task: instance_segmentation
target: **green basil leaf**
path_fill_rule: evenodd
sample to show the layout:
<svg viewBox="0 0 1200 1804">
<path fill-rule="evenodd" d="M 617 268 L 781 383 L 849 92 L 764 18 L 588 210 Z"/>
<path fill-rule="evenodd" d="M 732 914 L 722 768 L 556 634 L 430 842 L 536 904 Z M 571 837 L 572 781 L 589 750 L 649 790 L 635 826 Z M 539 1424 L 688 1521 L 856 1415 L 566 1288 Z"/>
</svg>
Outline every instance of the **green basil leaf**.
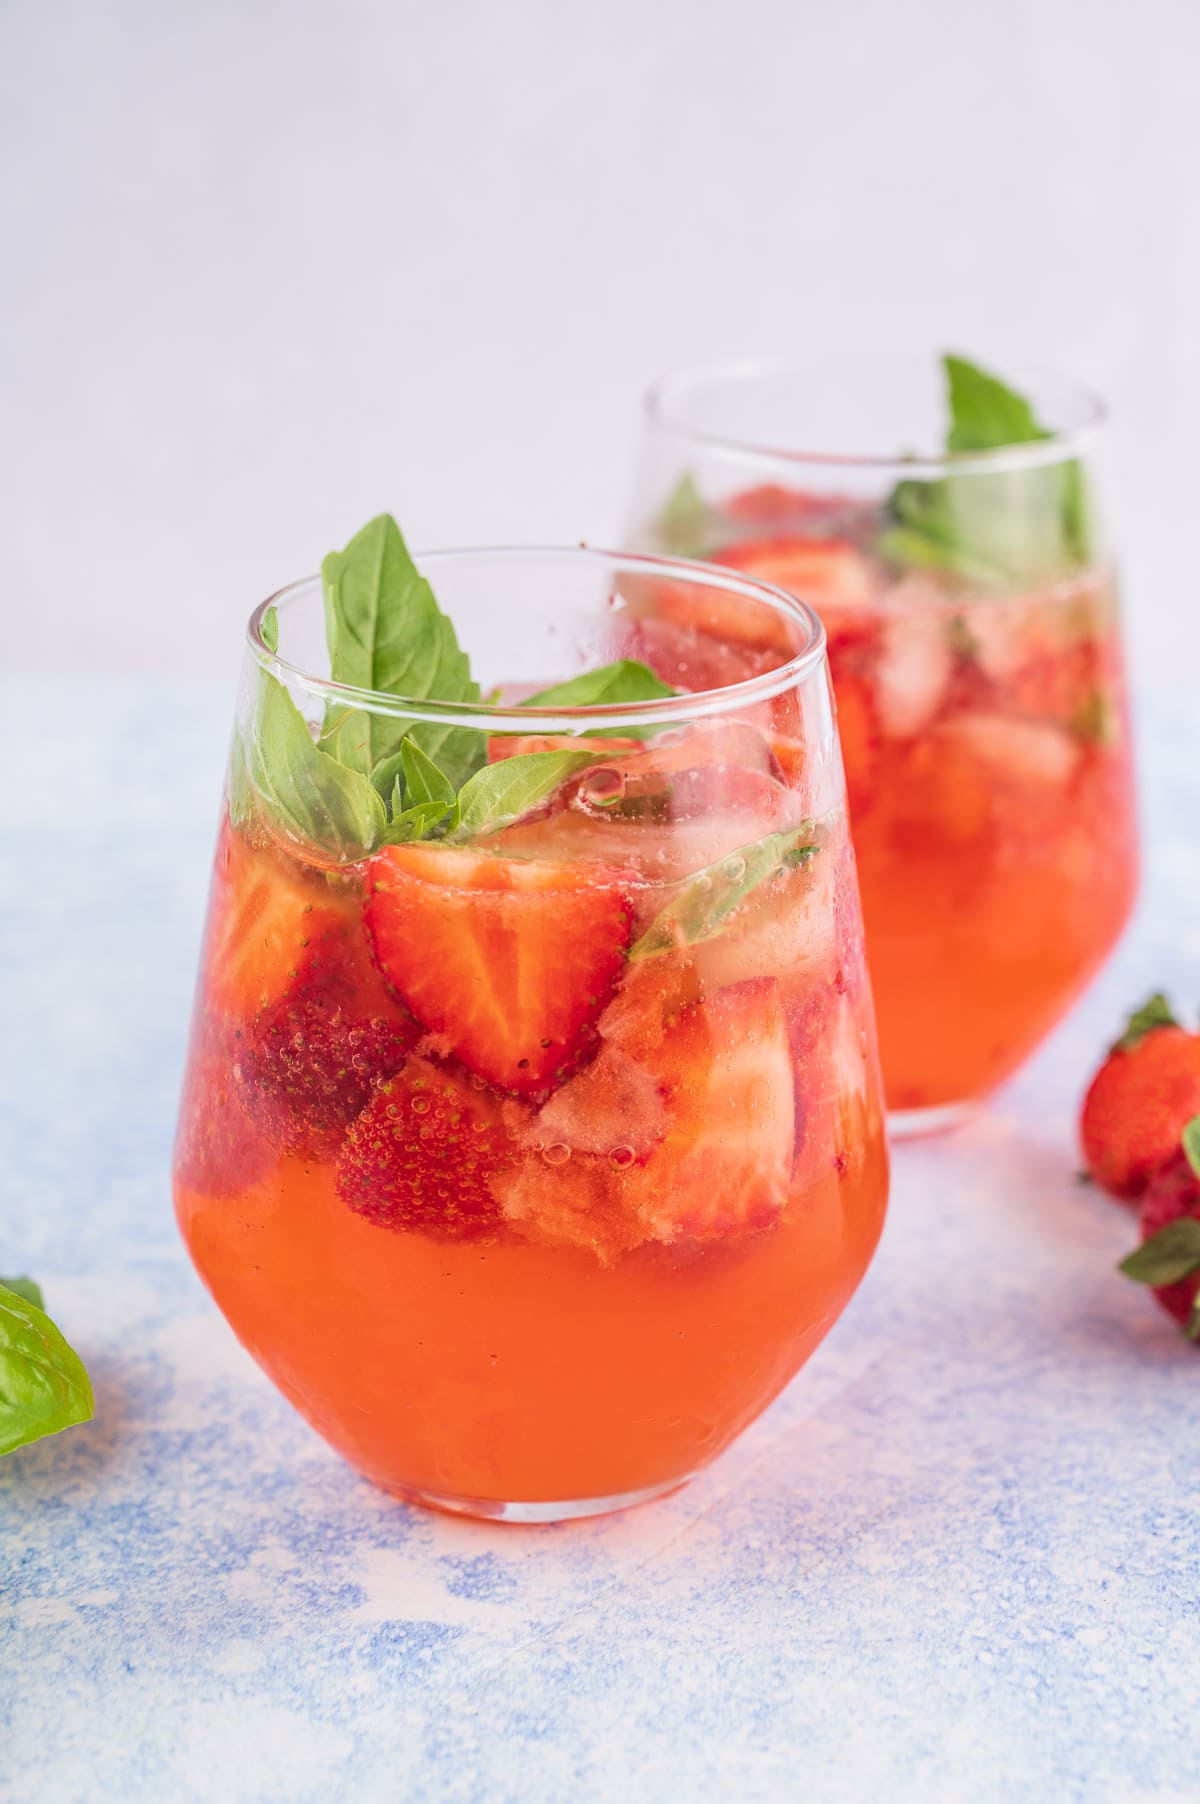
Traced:
<svg viewBox="0 0 1200 1804">
<path fill-rule="evenodd" d="M 276 677 L 262 670 L 257 704 L 249 724 L 247 744 L 239 750 L 247 778 L 271 815 L 287 835 L 320 847 L 340 863 L 356 863 L 379 843 L 388 822 L 383 800 L 365 775 L 347 767 L 315 744 L 308 726 L 288 691 Z"/>
<path fill-rule="evenodd" d="M 448 807 L 457 799 L 455 787 L 435 762 L 411 738 L 405 740 L 401 748 L 401 758 L 403 774 L 405 805 L 441 803 Z"/>
<path fill-rule="evenodd" d="M 756 887 L 785 865 L 798 865 L 820 849 L 811 840 L 813 825 L 807 822 L 798 828 L 779 831 L 737 850 L 715 864 L 695 874 L 680 893 L 655 918 L 629 952 L 632 961 L 675 951 L 682 945 L 697 943 L 717 936 L 730 915 Z"/>
<path fill-rule="evenodd" d="M 554 792 L 569 775 L 597 761 L 593 752 L 565 750 L 522 754 L 499 761 L 480 770 L 463 786 L 458 796 L 459 818 L 454 837 L 462 839 L 496 831 L 533 809 Z"/>
<path fill-rule="evenodd" d="M 1123 1274 L 1140 1283 L 1156 1287 L 1172 1284 L 1200 1271 L 1200 1220 L 1181 1216 L 1149 1238 L 1117 1267 Z"/>
<path fill-rule="evenodd" d="M 352 538 L 345 550 L 325 557 L 322 574 L 331 675 L 335 681 L 412 700 L 434 700 L 449 704 L 478 702 L 479 689 L 452 625 L 414 564 L 396 521 L 388 514 L 378 516 Z M 321 735 L 321 746 L 350 768 L 370 777 L 381 796 L 389 795 L 400 766 L 400 746 L 409 733 L 457 786 L 482 764 L 486 755 L 485 735 L 473 729 L 407 720 L 331 703 Z"/>
<path fill-rule="evenodd" d="M 593 705 L 614 706 L 670 697 L 676 693 L 675 689 L 661 680 L 648 666 L 636 660 L 623 659 L 552 686 L 528 698 L 520 705 L 524 707 L 558 707 L 569 708 Z"/>
<path fill-rule="evenodd" d="M 1200 1180 L 1200 1114 L 1191 1118 L 1184 1128 L 1181 1137 L 1181 1142 L 1185 1155 L 1194 1174 Z"/>
<path fill-rule="evenodd" d="M 82 1362 L 47 1315 L 26 1296 L 0 1286 L 0 1455 L 93 1417 L 94 1403 L 90 1382 Z"/>
<path fill-rule="evenodd" d="M 1164 993 L 1158 992 L 1149 997 L 1147 1001 L 1131 1014 L 1121 1035 L 1110 1050 L 1115 1051 L 1129 1051 L 1151 1032 L 1160 1027 L 1180 1025 L 1177 1020 Z"/>
<path fill-rule="evenodd" d="M 0 1289 L 7 1289 L 40 1309 L 44 1309 L 43 1295 L 40 1286 L 33 1280 L 27 1277 L 0 1277 Z"/>
<path fill-rule="evenodd" d="M 703 557 L 714 541 L 713 516 L 691 472 L 684 472 L 661 509 L 655 523 L 655 535 L 661 548 L 672 555 L 691 558 Z"/>
<path fill-rule="evenodd" d="M 933 482 L 909 479 L 898 483 L 886 505 L 890 523 L 878 541 L 881 554 L 895 563 L 937 569 L 984 588 L 995 589 L 1052 577 L 1087 559 L 1090 534 L 1088 493 L 1083 465 L 1075 460 L 1031 468 L 946 476 Z M 1053 436 L 1039 423 L 1029 402 L 990 373 L 959 357 L 947 355 L 944 359 L 950 420 L 945 442 L 948 453 L 963 454 L 1041 441 Z"/>
<path fill-rule="evenodd" d="M 1029 402 L 993 375 L 959 356 L 946 353 L 943 363 L 947 386 L 950 421 L 945 448 L 952 453 L 963 453 L 1041 440 L 1049 436 L 1038 422 Z"/>
</svg>

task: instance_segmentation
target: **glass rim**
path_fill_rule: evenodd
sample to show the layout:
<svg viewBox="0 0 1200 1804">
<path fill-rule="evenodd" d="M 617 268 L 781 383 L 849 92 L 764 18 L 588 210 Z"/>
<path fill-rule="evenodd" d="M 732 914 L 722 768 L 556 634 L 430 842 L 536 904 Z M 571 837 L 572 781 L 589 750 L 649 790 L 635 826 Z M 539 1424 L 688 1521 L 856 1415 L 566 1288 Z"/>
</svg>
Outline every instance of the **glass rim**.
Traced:
<svg viewBox="0 0 1200 1804">
<path fill-rule="evenodd" d="M 984 450 L 954 453 L 838 452 L 775 445 L 693 424 L 674 407 L 687 393 L 705 385 L 729 387 L 749 379 L 811 372 L 839 363 L 897 367 L 914 363 L 913 356 L 829 358 L 760 355 L 736 357 L 685 367 L 657 378 L 643 393 L 643 411 L 653 425 L 693 444 L 719 449 L 748 463 L 787 463 L 805 467 L 872 471 L 893 476 L 934 480 L 949 474 L 994 474 L 1043 467 L 1076 458 L 1098 441 L 1107 425 L 1110 411 L 1101 396 L 1089 386 L 1046 370 L 1029 369 L 1027 373 L 1059 383 L 1081 405 L 1082 417 L 1074 426 L 1048 430 L 1046 438 Z"/>
<path fill-rule="evenodd" d="M 527 735 L 567 733 L 624 725 L 662 727 L 720 715 L 786 693 L 823 664 L 826 651 L 826 630 L 816 610 L 796 594 L 728 567 L 653 554 L 609 550 L 582 543 L 567 546 L 524 545 L 442 548 L 411 553 L 423 575 L 427 566 L 488 559 L 586 562 L 719 590 L 768 605 L 802 629 L 802 645 L 774 669 L 726 686 L 637 702 L 588 704 L 569 707 L 440 702 L 343 684 L 304 669 L 270 648 L 261 634 L 268 609 L 283 609 L 322 584 L 320 575 L 310 575 L 283 586 L 255 607 L 246 626 L 246 641 L 253 659 L 263 671 L 320 697 L 377 713 L 416 721 Z"/>
</svg>

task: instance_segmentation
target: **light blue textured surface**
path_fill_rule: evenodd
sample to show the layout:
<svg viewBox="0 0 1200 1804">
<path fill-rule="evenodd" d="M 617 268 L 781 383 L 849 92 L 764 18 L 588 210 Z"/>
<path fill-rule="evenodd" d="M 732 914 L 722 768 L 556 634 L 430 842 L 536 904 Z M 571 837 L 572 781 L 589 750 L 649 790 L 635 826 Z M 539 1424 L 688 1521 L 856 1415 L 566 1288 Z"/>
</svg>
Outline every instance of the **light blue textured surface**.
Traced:
<svg viewBox="0 0 1200 1804">
<path fill-rule="evenodd" d="M 716 1468 L 679 1496 L 626 1516 L 570 1529 L 514 1530 L 419 1515 L 371 1490 L 330 1454 L 243 1355 L 189 1269 L 169 1209 L 167 1162 L 230 698 L 222 692 L 82 689 L 8 696 L 13 742 L 39 751 L 28 778 L 5 789 L 1 1264 L 32 1271 L 96 1377 L 97 1421 L 0 1464 L 0 1795 L 44 1800 L 587 1799 L 1192 1800 L 1200 1791 L 1200 1358 L 1112 1267 L 1133 1239 L 1126 1213 L 1076 1185 L 1073 1125 L 1082 1082 L 1124 1007 L 1164 982 L 1192 1006 L 1200 999 L 1200 740 L 1188 700 L 1146 712 L 1145 780 L 1151 849 L 1145 903 L 1121 953 L 1086 1003 L 986 1115 L 951 1139 L 898 1149 L 891 1217 L 875 1267 L 831 1339 L 783 1398 Z"/>
</svg>

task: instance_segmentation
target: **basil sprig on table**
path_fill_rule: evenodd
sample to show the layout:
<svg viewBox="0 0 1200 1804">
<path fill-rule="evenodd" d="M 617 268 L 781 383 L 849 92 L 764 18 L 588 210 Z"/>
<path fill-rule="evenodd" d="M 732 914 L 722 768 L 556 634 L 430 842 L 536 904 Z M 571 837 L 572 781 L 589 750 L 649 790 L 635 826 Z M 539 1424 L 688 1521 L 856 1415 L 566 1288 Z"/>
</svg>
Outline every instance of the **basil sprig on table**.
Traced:
<svg viewBox="0 0 1200 1804">
<path fill-rule="evenodd" d="M 257 802 L 288 836 L 318 845 L 339 863 L 355 863 L 378 846 L 435 836 L 459 838 L 494 831 L 536 806 L 595 755 L 583 749 L 521 754 L 487 764 L 487 734 L 479 729 L 392 716 L 332 701 L 315 735 L 282 681 L 272 671 L 262 670 L 244 745 L 235 746 L 232 807 L 238 817 Z M 451 622 L 415 566 L 394 517 L 384 514 L 369 522 L 341 552 L 329 554 L 322 566 L 326 632 L 333 681 L 402 698 L 454 706 L 478 704 L 481 692 Z M 527 698 L 526 706 L 621 705 L 675 693 L 644 665 L 623 659 Z M 278 621 L 272 608 L 263 619 L 263 640 L 272 652 L 278 647 Z"/>
<path fill-rule="evenodd" d="M 93 1390 L 82 1362 L 43 1309 L 40 1288 L 29 1278 L 0 1279 L 0 1455 L 92 1418 L 94 1411 Z"/>
<path fill-rule="evenodd" d="M 1075 459 L 1018 469 L 953 473 L 932 481 L 914 479 L 898 482 L 884 507 L 889 522 L 879 541 L 880 552 L 895 564 L 936 569 L 989 590 L 1055 577 L 1086 562 L 1089 554 L 1088 502 L 1084 467 Z M 945 448 L 950 455 L 963 455 L 1049 440 L 1053 435 L 1042 426 L 1029 402 L 992 374 L 956 355 L 943 357 L 949 414 Z"/>
</svg>

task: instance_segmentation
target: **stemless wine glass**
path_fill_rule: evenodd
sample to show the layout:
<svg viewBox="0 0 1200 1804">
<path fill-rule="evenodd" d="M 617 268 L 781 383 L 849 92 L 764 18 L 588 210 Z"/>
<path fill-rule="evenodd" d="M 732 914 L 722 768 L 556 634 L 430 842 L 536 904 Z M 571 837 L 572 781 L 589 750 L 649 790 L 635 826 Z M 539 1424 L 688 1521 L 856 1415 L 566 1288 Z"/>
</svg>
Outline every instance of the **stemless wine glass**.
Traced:
<svg viewBox="0 0 1200 1804">
<path fill-rule="evenodd" d="M 997 408 L 1030 441 L 984 450 L 960 422 L 953 454 L 935 450 L 944 429 L 935 358 L 926 361 L 805 364 L 748 360 L 668 379 L 650 391 L 630 543 L 711 559 L 802 594 L 820 613 L 828 634 L 891 1128 L 902 1134 L 949 1126 L 1013 1072 L 1063 1015 L 1111 950 L 1131 910 L 1137 882 L 1135 803 L 1114 578 L 1101 495 L 1102 406 L 1064 383 L 1018 375 L 1007 399 L 969 366 L 957 365 L 969 405 Z M 712 613 L 674 611 L 657 620 L 651 663 L 686 682 L 688 662 L 750 676 L 773 655 L 768 640 Z"/>
<path fill-rule="evenodd" d="M 681 1483 L 720 1452 L 766 1405 L 814 1350 L 864 1275 L 881 1228 L 888 1174 L 870 996 L 821 623 L 802 602 L 749 578 L 688 564 L 584 549 L 439 552 L 416 559 L 472 659 L 489 705 L 448 706 L 346 688 L 324 676 L 322 585 L 300 581 L 257 610 L 251 626 L 218 846 L 175 1157 L 176 1212 L 192 1259 L 243 1344 L 306 1418 L 362 1473 L 402 1498 L 466 1513 L 530 1522 L 586 1515 L 650 1498 Z M 294 830 L 298 802 L 286 774 L 274 786 L 256 773 L 291 699 L 311 728 L 344 716 L 453 731 L 485 763 L 487 806 L 465 807 L 443 838 L 363 817 L 364 844 L 322 825 Z M 639 657 L 664 607 L 706 608 L 775 648 L 755 676 L 729 687 L 617 706 L 519 706 L 520 698 L 610 660 Z M 516 767 L 499 792 L 488 773 L 502 759 L 534 759 Z M 524 805 L 516 771 L 537 769 Z"/>
</svg>

